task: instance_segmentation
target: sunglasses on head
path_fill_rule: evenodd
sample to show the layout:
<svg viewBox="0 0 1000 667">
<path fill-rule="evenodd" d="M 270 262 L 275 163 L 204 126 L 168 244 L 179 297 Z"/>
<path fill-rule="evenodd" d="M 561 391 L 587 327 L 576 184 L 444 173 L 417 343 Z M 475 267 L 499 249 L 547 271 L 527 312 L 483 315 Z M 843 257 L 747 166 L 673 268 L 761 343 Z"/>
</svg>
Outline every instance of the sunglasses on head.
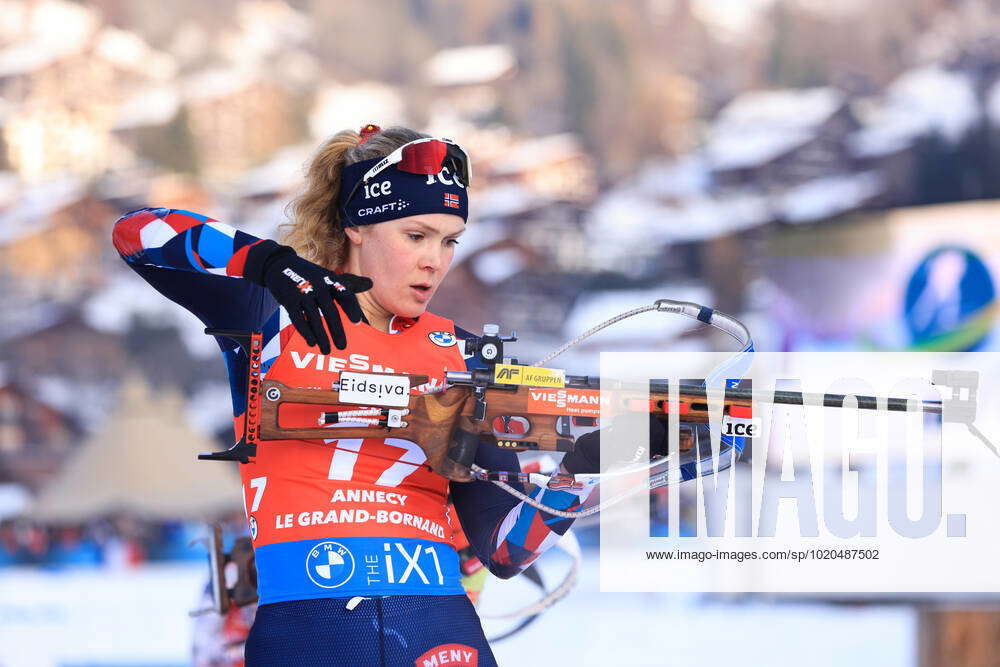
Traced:
<svg viewBox="0 0 1000 667">
<path fill-rule="evenodd" d="M 423 138 L 408 143 L 395 150 L 377 163 L 363 175 L 362 182 L 366 182 L 394 164 L 398 170 L 409 173 L 426 175 L 437 174 L 446 168 L 454 175 L 458 177 L 462 185 L 468 185 L 471 177 L 471 167 L 465 151 L 457 144 L 447 139 Z"/>
</svg>

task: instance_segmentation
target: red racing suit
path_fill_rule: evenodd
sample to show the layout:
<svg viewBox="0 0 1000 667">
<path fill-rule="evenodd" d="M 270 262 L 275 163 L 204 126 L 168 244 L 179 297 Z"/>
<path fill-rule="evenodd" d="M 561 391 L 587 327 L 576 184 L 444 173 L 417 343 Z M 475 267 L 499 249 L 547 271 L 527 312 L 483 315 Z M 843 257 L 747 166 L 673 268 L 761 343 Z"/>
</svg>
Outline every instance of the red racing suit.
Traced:
<svg viewBox="0 0 1000 667">
<path fill-rule="evenodd" d="M 452 483 L 425 467 L 423 451 L 414 443 L 393 438 L 331 439 L 260 443 L 256 460 L 240 467 L 248 521 L 254 545 L 261 603 L 329 597 L 462 594 L 458 558 L 452 543 L 452 522 L 446 501 L 449 491 L 470 544 L 483 564 L 498 577 L 509 578 L 530 564 L 569 528 L 573 521 L 543 513 L 486 482 Z M 191 311 L 207 326 L 264 333 L 263 375 L 289 385 L 329 388 L 341 370 L 407 372 L 440 380 L 446 370 L 465 370 L 472 361 L 463 354 L 463 341 L 471 336 L 448 320 L 429 313 L 412 320 L 394 317 L 387 334 L 364 323 L 353 325 L 343 317 L 349 348 L 324 355 L 306 344 L 267 289 L 242 278 L 245 262 L 259 239 L 203 215 L 174 209 L 139 209 L 119 218 L 113 230 L 114 245 L 127 264 L 161 293 Z M 218 339 L 229 373 L 235 421 L 239 429 L 246 406 L 245 383 L 248 360 L 240 347 L 222 338 Z M 516 454 L 481 445 L 475 461 L 485 469 L 518 470 Z M 530 495 L 556 508 L 573 511 L 583 499 L 572 490 L 534 489 Z M 320 406 L 291 406 L 281 414 L 282 425 L 315 425 Z"/>
</svg>

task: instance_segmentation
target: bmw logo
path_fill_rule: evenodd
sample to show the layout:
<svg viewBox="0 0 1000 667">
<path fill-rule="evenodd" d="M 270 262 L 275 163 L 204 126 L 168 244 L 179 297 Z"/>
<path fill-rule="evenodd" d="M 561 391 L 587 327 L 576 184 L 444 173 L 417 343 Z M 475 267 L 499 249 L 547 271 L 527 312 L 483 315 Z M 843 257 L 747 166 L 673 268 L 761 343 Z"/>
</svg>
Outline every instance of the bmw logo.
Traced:
<svg viewBox="0 0 1000 667">
<path fill-rule="evenodd" d="M 250 516 L 248 523 L 249 529 L 252 540 L 256 540 L 258 532 L 258 524 L 254 516 Z"/>
<path fill-rule="evenodd" d="M 457 339 L 455 335 L 448 332 L 436 331 L 428 334 L 428 338 L 436 345 L 442 347 L 449 347 L 454 345 L 457 343 Z"/>
<path fill-rule="evenodd" d="M 329 589 L 340 587 L 350 580 L 355 570 L 355 560 L 349 549 L 339 543 L 331 541 L 326 541 L 316 545 L 309 551 L 306 561 L 306 572 L 311 581 L 319 587 Z"/>
</svg>

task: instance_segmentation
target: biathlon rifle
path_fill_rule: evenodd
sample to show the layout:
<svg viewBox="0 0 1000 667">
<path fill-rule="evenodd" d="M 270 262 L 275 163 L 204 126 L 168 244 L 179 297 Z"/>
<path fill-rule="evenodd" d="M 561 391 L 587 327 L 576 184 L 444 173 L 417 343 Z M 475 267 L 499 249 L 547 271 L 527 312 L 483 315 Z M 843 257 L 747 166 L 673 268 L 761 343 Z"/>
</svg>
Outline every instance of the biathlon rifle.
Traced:
<svg viewBox="0 0 1000 667">
<path fill-rule="evenodd" d="M 583 487 L 582 480 L 601 476 L 485 471 L 474 464 L 475 452 L 482 442 L 513 451 L 572 451 L 579 428 L 595 428 L 601 407 L 601 379 L 547 368 L 541 365 L 584 338 L 624 318 L 651 310 L 684 315 L 723 331 L 739 342 L 742 349 L 701 384 L 678 384 L 676 415 L 682 426 L 677 449 L 683 454 L 697 446 L 693 425 L 710 421 L 710 402 L 722 401 L 722 419 L 744 429 L 721 437 L 723 448 L 730 455 L 713 470 L 730 466 L 744 448 L 740 435 L 753 436 L 752 407 L 754 402 L 843 408 L 849 396 L 785 391 L 760 392 L 738 387 L 738 380 L 729 379 L 734 361 L 753 353 L 753 342 L 745 326 L 733 317 L 697 304 L 660 299 L 652 305 L 629 311 L 594 328 L 533 365 L 527 367 L 504 355 L 504 345 L 516 341 L 516 335 L 501 337 L 498 325 L 485 325 L 482 338 L 466 340 L 465 355 L 475 355 L 483 367 L 465 371 L 450 371 L 426 393 L 411 393 L 411 389 L 430 383 L 428 376 L 391 373 L 359 373 L 343 371 L 330 389 L 306 389 L 261 377 L 262 334 L 210 329 L 205 333 L 227 337 L 242 345 L 248 356 L 247 404 L 242 439 L 228 450 L 200 455 L 198 459 L 249 462 L 261 441 L 389 437 L 410 440 L 423 448 L 429 468 L 453 481 L 490 480 L 513 491 L 505 482 L 544 484 L 550 488 Z M 965 424 L 997 454 L 997 450 L 974 426 L 978 371 L 934 371 L 932 383 L 952 390 L 951 398 L 919 401 L 919 410 Z M 670 384 L 653 380 L 646 388 L 620 386 L 621 392 L 604 392 L 617 402 L 610 407 L 613 412 L 649 412 L 664 421 L 671 414 Z M 279 422 L 280 408 L 287 403 L 323 406 L 313 427 L 284 427 Z M 907 411 L 907 399 L 855 396 L 857 409 Z M 668 483 L 667 475 L 651 478 L 650 488 Z M 680 478 L 684 480 L 707 472 L 697 470 Z M 719 378 L 726 379 L 724 389 L 715 388 Z M 652 460 L 648 468 L 663 462 Z"/>
</svg>

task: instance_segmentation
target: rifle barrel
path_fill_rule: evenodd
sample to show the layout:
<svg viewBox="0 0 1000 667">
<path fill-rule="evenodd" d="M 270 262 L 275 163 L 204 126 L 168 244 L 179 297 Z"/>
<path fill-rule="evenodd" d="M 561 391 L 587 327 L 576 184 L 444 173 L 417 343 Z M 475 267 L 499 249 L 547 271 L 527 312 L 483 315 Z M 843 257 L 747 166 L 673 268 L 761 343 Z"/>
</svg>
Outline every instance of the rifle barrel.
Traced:
<svg viewBox="0 0 1000 667">
<path fill-rule="evenodd" d="M 739 388 L 725 390 L 726 397 L 750 400 L 765 403 L 792 405 L 805 405 L 840 408 L 845 407 L 845 401 L 850 395 L 857 399 L 857 409 L 874 410 L 881 408 L 878 403 L 884 401 L 884 408 L 891 411 L 907 411 L 907 404 L 911 399 L 890 397 L 885 398 L 863 395 L 837 394 L 825 394 L 780 390 L 772 391 L 757 391 Z M 680 385 L 678 391 L 682 394 L 693 395 L 707 399 L 709 395 L 721 398 L 723 394 L 722 390 L 713 390 L 709 393 L 704 386 L 694 385 Z M 942 401 L 920 400 L 919 405 L 921 412 L 933 414 L 942 414 Z M 651 390 L 655 393 L 668 393 L 669 389 L 668 385 L 651 385 Z"/>
<path fill-rule="evenodd" d="M 740 388 L 714 389 L 710 391 L 702 385 L 682 384 L 677 388 L 680 394 L 706 399 L 726 397 L 768 403 L 788 405 L 804 405 L 843 408 L 849 394 L 825 394 L 780 390 L 772 391 L 763 391 Z M 879 402 L 884 401 L 886 410 L 906 412 L 909 399 L 893 397 L 883 398 L 864 395 L 856 395 L 857 409 L 874 410 L 879 409 Z M 570 388 L 600 389 L 600 378 L 592 376 L 566 375 L 566 386 Z M 446 375 L 447 385 L 464 385 L 471 386 L 473 382 L 472 373 L 467 371 L 448 371 Z M 920 400 L 919 405 L 922 412 L 933 414 L 942 414 L 942 401 Z M 670 389 L 669 383 L 654 380 L 648 386 L 649 393 L 668 394 Z M 499 385 L 509 389 L 511 385 Z"/>
</svg>

